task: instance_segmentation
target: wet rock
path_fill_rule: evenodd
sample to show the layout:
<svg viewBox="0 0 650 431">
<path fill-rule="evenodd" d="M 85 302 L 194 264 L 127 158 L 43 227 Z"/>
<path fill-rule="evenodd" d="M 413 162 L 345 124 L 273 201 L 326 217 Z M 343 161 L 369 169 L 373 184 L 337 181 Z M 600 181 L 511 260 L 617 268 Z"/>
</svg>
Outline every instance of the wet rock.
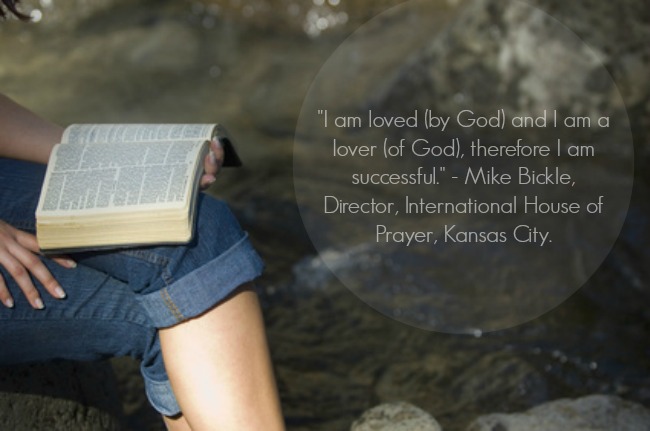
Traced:
<svg viewBox="0 0 650 431">
<path fill-rule="evenodd" d="M 630 206 L 627 213 L 627 219 L 617 242 L 596 276 L 594 282 L 589 284 L 581 293 L 599 305 L 602 309 L 628 316 L 635 315 L 643 316 L 646 320 L 650 320 L 650 311 L 646 306 L 650 298 L 650 270 L 647 264 L 650 260 L 650 249 L 646 246 L 650 240 L 650 221 L 647 216 L 650 212 L 650 204 L 647 199 L 650 188 L 649 184 L 638 177 Z"/>
<path fill-rule="evenodd" d="M 510 101 L 514 106 L 531 111 L 551 108 L 549 102 L 562 104 L 574 111 L 587 111 L 603 107 L 602 102 L 613 102 L 600 76 L 595 74 L 598 67 L 604 63 L 614 74 L 618 85 L 630 90 L 622 91 L 628 107 L 647 100 L 650 89 L 642 77 L 650 70 L 650 61 L 647 44 L 643 42 L 650 36 L 650 24 L 643 20 L 649 6 L 641 0 L 629 0 L 613 5 L 584 1 L 568 3 L 551 0 L 539 0 L 532 2 L 534 9 L 521 2 L 498 2 L 490 0 L 468 2 L 443 35 L 432 39 L 428 46 L 402 72 L 401 76 L 413 79 L 415 74 L 425 73 L 430 84 L 437 98 L 430 98 L 442 104 L 458 101 L 458 97 L 471 97 L 472 106 L 490 104 L 495 96 L 505 97 L 518 95 Z M 621 32 L 622 21 L 631 31 Z M 566 24 L 571 31 L 563 30 L 558 23 Z M 440 102 L 440 96 L 448 96 L 444 101 Z"/>
<path fill-rule="evenodd" d="M 533 406 L 549 398 L 546 379 L 536 369 L 523 359 L 514 355 L 503 352 L 496 353 L 487 354 L 466 365 L 465 370 L 458 373 L 451 386 L 451 391 L 454 397 L 459 400 L 466 400 L 464 408 L 468 410 L 472 409 L 474 405 L 480 404 L 483 411 L 496 411 L 506 408 L 516 409 Z"/>
<path fill-rule="evenodd" d="M 288 424 L 311 424 L 311 426 L 304 428 L 297 427 L 298 430 L 339 430 L 347 428 L 358 413 L 369 405 L 367 401 L 367 388 L 329 370 L 297 370 L 298 366 L 294 364 L 293 367 L 280 366 L 276 368 L 276 375 L 280 390 L 283 395 L 283 413 Z M 316 426 L 323 418 L 329 418 L 326 425 Z"/>
<path fill-rule="evenodd" d="M 411 404 L 404 402 L 389 403 L 382 404 L 364 412 L 362 416 L 352 424 L 350 431 L 442 431 L 442 429 L 436 420 L 429 414 L 423 410 Z"/>
<path fill-rule="evenodd" d="M 464 361 L 456 355 L 444 355 L 431 353 L 419 358 L 412 358 L 391 364 L 381 370 L 375 384 L 375 392 L 381 401 L 388 401 L 396 399 L 404 400 L 417 405 L 427 411 L 439 413 L 444 412 L 446 407 L 442 401 L 446 396 L 439 389 L 447 386 L 444 381 L 454 372 L 453 363 Z"/>
<path fill-rule="evenodd" d="M 650 24 L 647 19 L 650 6 L 641 0 L 628 0 L 614 5 L 585 1 L 567 3 L 553 0 L 538 0 L 529 5 L 519 1 L 505 2 L 480 0 L 465 3 L 456 17 L 441 34 L 432 36 L 426 46 L 417 52 L 369 95 L 371 106 L 389 113 L 416 106 L 455 116 L 461 107 L 470 107 L 476 115 L 493 115 L 496 109 L 503 108 L 513 115 L 540 115 L 546 110 L 555 110 L 566 115 L 591 117 L 592 121 L 601 116 L 610 116 L 617 124 L 627 123 L 626 110 L 635 110 L 629 121 L 634 125 L 644 121 L 649 111 L 650 87 L 644 77 L 650 73 L 650 50 L 646 42 L 650 36 Z M 620 155 L 623 150 L 630 154 L 632 149 L 618 145 L 610 150 Z"/>
<path fill-rule="evenodd" d="M 380 400 L 402 399 L 414 403 L 427 411 L 434 412 L 441 421 L 450 417 L 475 417 L 486 412 L 529 408 L 546 400 L 548 396 L 547 382 L 537 370 L 523 359 L 507 352 L 488 353 L 465 352 L 458 354 L 437 354 L 433 353 L 408 361 L 404 360 L 390 365 L 380 372 L 375 384 L 375 390 Z M 449 398 L 454 400 L 453 408 L 446 402 Z"/>
<path fill-rule="evenodd" d="M 469 425 L 466 431 L 545 431 L 549 430 L 558 431 L 598 431 L 602 430 L 613 431 L 639 431 L 650 430 L 650 410 L 640 405 L 615 396 L 599 395 L 593 395 L 575 399 L 565 399 L 549 402 L 538 406 L 523 413 L 505 414 L 493 414 L 480 417 Z"/>
<path fill-rule="evenodd" d="M 0 368 L 0 422 L 2 429 L 20 431 L 112 430 L 118 431 L 122 429 L 121 419 L 122 413 L 113 373 L 109 363 L 82 363 L 61 362 L 54 363 L 5 367 Z"/>
</svg>

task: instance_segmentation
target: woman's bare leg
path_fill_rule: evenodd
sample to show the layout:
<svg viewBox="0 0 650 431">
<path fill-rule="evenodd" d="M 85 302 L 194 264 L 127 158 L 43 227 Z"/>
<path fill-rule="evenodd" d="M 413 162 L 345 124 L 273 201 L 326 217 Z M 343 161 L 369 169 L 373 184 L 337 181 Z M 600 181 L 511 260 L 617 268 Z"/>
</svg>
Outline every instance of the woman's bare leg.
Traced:
<svg viewBox="0 0 650 431">
<path fill-rule="evenodd" d="M 264 329 L 264 325 L 257 296 L 250 285 L 244 285 L 224 301 L 202 315 L 161 331 L 160 338 L 164 361 L 175 394 L 185 419 L 193 431 L 207 430 L 232 431 L 284 430 L 283 420 Z"/>
</svg>

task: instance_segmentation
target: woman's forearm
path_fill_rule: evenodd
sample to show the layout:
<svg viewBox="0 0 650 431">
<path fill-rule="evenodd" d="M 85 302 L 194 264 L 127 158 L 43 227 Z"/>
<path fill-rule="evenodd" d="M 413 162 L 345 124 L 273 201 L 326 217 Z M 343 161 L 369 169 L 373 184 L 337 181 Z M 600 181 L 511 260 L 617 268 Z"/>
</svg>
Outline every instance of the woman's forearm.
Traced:
<svg viewBox="0 0 650 431">
<path fill-rule="evenodd" d="M 47 163 L 53 145 L 60 142 L 63 131 L 61 127 L 46 120 L 23 107 L 4 95 L 0 94 L 0 157 L 12 158 L 42 163 Z"/>
</svg>

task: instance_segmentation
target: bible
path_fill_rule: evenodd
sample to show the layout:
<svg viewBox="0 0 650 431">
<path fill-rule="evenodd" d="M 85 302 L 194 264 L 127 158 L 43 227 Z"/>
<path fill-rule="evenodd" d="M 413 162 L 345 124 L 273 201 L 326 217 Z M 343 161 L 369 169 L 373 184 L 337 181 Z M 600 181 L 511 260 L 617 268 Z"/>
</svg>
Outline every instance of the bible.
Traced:
<svg viewBox="0 0 650 431">
<path fill-rule="evenodd" d="M 205 158 L 210 150 L 209 141 L 218 138 L 224 150 L 224 166 L 240 166 L 241 162 L 225 129 L 217 124 L 75 124 L 66 128 L 61 141 L 52 150 L 36 212 L 36 229 L 39 246 L 44 253 L 51 254 L 85 250 L 157 244 L 178 244 L 190 242 L 193 236 L 196 204 Z"/>
</svg>

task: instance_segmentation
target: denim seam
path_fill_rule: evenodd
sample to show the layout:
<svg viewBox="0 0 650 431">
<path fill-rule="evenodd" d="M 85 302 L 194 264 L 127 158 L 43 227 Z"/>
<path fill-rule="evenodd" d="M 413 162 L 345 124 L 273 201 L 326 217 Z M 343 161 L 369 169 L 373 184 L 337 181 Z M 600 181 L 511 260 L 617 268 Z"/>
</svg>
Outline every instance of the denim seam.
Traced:
<svg viewBox="0 0 650 431">
<path fill-rule="evenodd" d="M 184 316 L 172 299 L 166 287 L 165 289 L 161 289 L 161 296 L 165 304 L 169 310 L 174 316 L 179 323 L 185 320 Z"/>
<path fill-rule="evenodd" d="M 164 267 L 161 268 L 161 277 L 164 282 L 166 286 L 170 286 L 172 284 L 176 281 L 174 277 L 169 270 L 169 262 L 167 262 Z"/>
</svg>

